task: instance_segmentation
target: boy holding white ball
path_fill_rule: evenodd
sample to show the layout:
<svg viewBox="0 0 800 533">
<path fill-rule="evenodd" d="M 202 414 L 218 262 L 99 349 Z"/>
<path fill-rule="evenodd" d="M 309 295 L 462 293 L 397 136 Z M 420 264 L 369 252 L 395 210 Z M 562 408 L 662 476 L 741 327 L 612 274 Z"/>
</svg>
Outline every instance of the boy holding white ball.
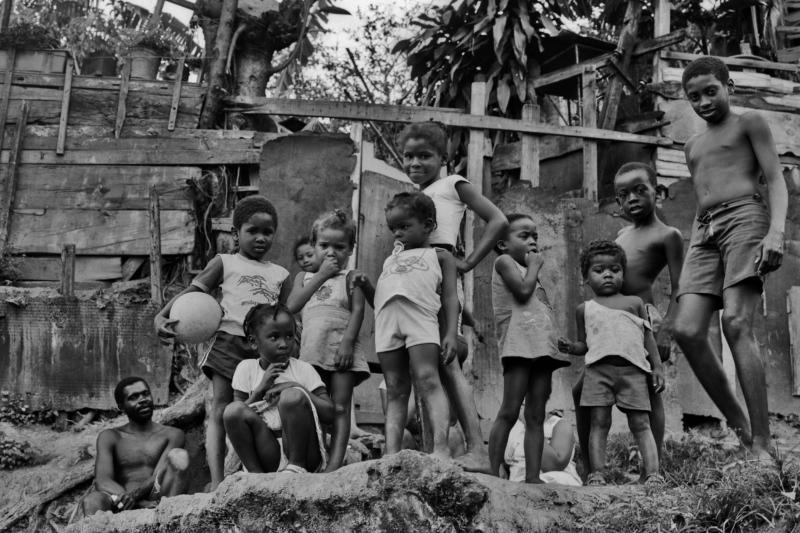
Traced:
<svg viewBox="0 0 800 533">
<path fill-rule="evenodd" d="M 178 320 L 169 316 L 175 301 L 185 294 L 202 291 L 208 294 L 220 288 L 223 315 L 212 345 L 201 361 L 202 371 L 212 380 L 213 399 L 206 437 L 207 456 L 211 475 L 211 490 L 215 490 L 224 477 L 225 435 L 223 416 L 225 409 L 233 400 L 232 378 L 238 364 L 245 359 L 258 359 L 258 352 L 248 343 L 243 330 L 244 318 L 252 307 L 259 304 L 285 303 L 291 291 L 292 283 L 287 270 L 266 260 L 265 257 L 272 245 L 278 222 L 276 210 L 268 200 L 261 196 L 252 196 L 239 201 L 234 210 L 232 231 L 239 241 L 239 253 L 217 255 L 184 291 L 170 301 L 154 319 L 155 328 L 160 338 L 176 337 L 176 325 L 180 336 Z"/>
</svg>

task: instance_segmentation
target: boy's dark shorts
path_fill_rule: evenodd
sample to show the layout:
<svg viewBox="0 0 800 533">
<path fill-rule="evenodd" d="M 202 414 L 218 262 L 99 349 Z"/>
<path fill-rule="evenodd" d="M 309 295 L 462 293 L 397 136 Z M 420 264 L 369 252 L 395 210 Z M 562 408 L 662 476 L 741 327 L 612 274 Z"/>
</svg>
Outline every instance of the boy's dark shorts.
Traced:
<svg viewBox="0 0 800 533">
<path fill-rule="evenodd" d="M 601 363 L 594 363 L 586 367 L 581 402 L 581 407 L 600 407 L 616 405 L 620 409 L 643 411 L 651 411 L 650 407 L 647 373 L 635 365 L 618 366 Z"/>
<path fill-rule="evenodd" d="M 758 280 L 756 254 L 759 245 L 768 232 L 770 224 L 769 214 L 761 196 L 756 194 L 728 201 L 703 212 L 694 221 L 689 249 L 685 259 L 679 284 L 678 297 L 684 294 L 706 294 L 719 297 L 720 308 L 722 303 L 723 290 L 750 278 Z"/>
<path fill-rule="evenodd" d="M 245 337 L 230 334 L 222 331 L 218 331 L 211 347 L 206 353 L 201 363 L 201 367 L 204 374 L 211 380 L 214 373 L 218 374 L 232 381 L 233 375 L 239 363 L 247 359 L 257 359 L 259 356 L 257 350 L 253 349 Z"/>
</svg>

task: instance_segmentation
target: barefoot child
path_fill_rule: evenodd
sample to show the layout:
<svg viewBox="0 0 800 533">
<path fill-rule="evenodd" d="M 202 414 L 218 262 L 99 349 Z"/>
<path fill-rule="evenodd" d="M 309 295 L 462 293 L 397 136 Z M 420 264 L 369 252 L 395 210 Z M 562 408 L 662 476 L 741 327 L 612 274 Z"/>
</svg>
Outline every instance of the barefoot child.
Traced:
<svg viewBox="0 0 800 533">
<path fill-rule="evenodd" d="M 545 439 L 544 434 L 545 408 L 551 392 L 553 370 L 570 365 L 568 358 L 560 354 L 558 348 L 558 328 L 553 311 L 538 277 L 544 259 L 538 252 L 538 234 L 533 220 L 526 215 L 512 214 L 507 217 L 510 225 L 505 235 L 496 245 L 501 254 L 495 261 L 492 279 L 492 300 L 504 379 L 503 401 L 490 434 L 489 453 L 493 475 L 498 476 L 504 457 L 509 435 L 517 420 L 524 399 L 526 483 L 544 483 L 540 477 L 541 465 Z"/>
<path fill-rule="evenodd" d="M 652 374 L 652 380 L 657 394 L 664 390 L 662 366 L 643 301 L 637 296 L 624 296 L 619 292 L 623 284 L 626 270 L 626 258 L 624 250 L 617 243 L 605 240 L 594 240 L 581 252 L 580 265 L 583 277 L 595 294 L 595 298 L 579 305 L 576 311 L 578 342 L 572 342 L 563 338 L 558 341 L 559 349 L 565 353 L 587 356 L 581 407 L 591 408 L 591 428 L 589 442 L 591 470 L 586 485 L 606 485 L 604 474 L 607 436 L 611 426 L 611 408 L 614 404 L 627 415 L 629 427 L 637 443 L 646 474 L 644 484 L 662 484 L 664 479 L 658 474 L 659 462 L 658 453 L 649 422 L 648 374 Z"/>
<path fill-rule="evenodd" d="M 398 145 L 402 147 L 404 170 L 412 182 L 420 187 L 421 191 L 433 199 L 437 212 L 437 224 L 430 236 L 431 246 L 442 248 L 455 255 L 461 225 L 466 209 L 470 209 L 487 224 L 484 233 L 470 255 L 464 260 L 456 259 L 458 271 L 462 274 L 473 270 L 488 254 L 507 229 L 508 223 L 501 211 L 490 201 L 473 188 L 469 181 L 459 175 L 440 176 L 442 166 L 446 163 L 447 143 L 446 130 L 441 123 L 421 122 L 408 125 L 400 134 Z M 467 470 L 488 473 L 490 466 L 483 440 L 473 392 L 459 365 L 440 367 L 442 381 L 458 415 L 458 419 L 465 433 L 468 453 L 456 461 Z M 459 278 L 458 288 L 460 307 L 464 307 L 463 289 Z M 467 357 L 464 353 L 459 360 Z"/>
<path fill-rule="evenodd" d="M 208 461 L 211 474 L 211 489 L 215 491 L 224 476 L 225 440 L 223 413 L 234 397 L 230 382 L 240 361 L 259 357 L 257 351 L 248 343 L 242 328 L 244 318 L 250 308 L 257 303 L 285 302 L 292 290 L 288 270 L 266 261 L 265 257 L 272 245 L 278 222 L 277 214 L 272 204 L 263 196 L 251 196 L 240 201 L 234 211 L 232 233 L 238 238 L 239 250 L 236 254 L 217 255 L 184 291 L 170 301 L 154 319 L 156 331 L 163 338 L 175 337 L 175 333 L 171 328 L 178 320 L 168 318 L 174 301 L 183 294 L 201 291 L 210 293 L 220 288 L 222 297 L 220 304 L 223 310 L 223 317 L 218 331 L 209 350 L 204 356 L 200 364 L 205 375 L 212 380 L 213 396 L 206 437 Z"/>
<path fill-rule="evenodd" d="M 656 215 L 657 184 L 655 171 L 651 166 L 641 163 L 629 163 L 622 166 L 617 173 L 614 182 L 616 199 L 625 214 L 633 221 L 633 225 L 622 228 L 616 240 L 626 253 L 627 265 L 624 281 L 620 293 L 624 295 L 639 296 L 644 302 L 662 362 L 669 360 L 672 324 L 683 257 L 683 241 L 680 231 L 663 223 Z M 590 409 L 580 407 L 583 378 L 583 373 L 573 388 L 573 394 L 581 453 L 585 473 L 591 472 L 589 454 Z M 660 457 L 664 440 L 665 424 L 664 406 L 661 395 L 655 392 L 653 384 L 649 382 L 650 423 Z M 668 267 L 672 287 L 671 300 L 663 321 L 654 304 L 652 285 L 664 267 Z M 641 473 L 640 482 L 644 482 L 644 469 Z"/>
<path fill-rule="evenodd" d="M 370 374 L 359 334 L 364 316 L 365 305 L 363 291 L 351 289 L 350 271 L 345 268 L 355 246 L 356 226 L 342 210 L 322 214 L 313 224 L 311 238 L 319 268 L 316 273 L 302 272 L 296 277 L 293 290 L 289 298 L 289 307 L 294 313 L 302 309 L 303 333 L 299 359 L 313 365 L 330 390 L 335 409 L 331 438 L 331 455 L 326 472 L 333 472 L 342 465 L 350 436 L 353 388 L 369 378 Z"/>
<path fill-rule="evenodd" d="M 251 345 L 259 354 L 259 358 L 242 361 L 237 367 L 232 383 L 235 399 L 224 411 L 224 423 L 234 449 L 249 473 L 265 473 L 277 471 L 282 462 L 288 465 L 281 471 L 289 473 L 321 472 L 326 467 L 327 457 L 321 425 L 333 421 L 334 407 L 322 381 L 312 366 L 291 357 L 295 340 L 295 322 L 292 314 L 282 303 L 272 305 L 260 304 L 250 309 L 244 322 L 244 330 Z"/>
<path fill-rule="evenodd" d="M 692 237 L 680 280 L 674 331 L 675 338 L 704 388 L 741 440 L 744 447 L 738 454 L 773 463 L 768 451 L 770 436 L 766 376 L 760 347 L 753 333 L 753 314 L 759 305 L 765 276 L 781 265 L 788 195 L 775 143 L 766 120 L 755 110 L 740 115 L 731 111 L 729 97 L 734 88 L 725 64 L 716 57 L 703 57 L 692 62 L 684 71 L 682 82 L 686 95 L 694 110 L 707 124 L 707 130 L 691 138 L 685 145 L 685 155 L 694 185 L 698 213 L 692 229 Z M 720 360 L 715 356 L 707 335 L 712 313 L 721 308 L 722 329 L 730 347 L 749 416 L 749 421 L 730 386 Z M 760 175 L 765 179 L 769 196 L 769 211 L 765 205 L 757 187 Z"/>
<path fill-rule="evenodd" d="M 455 357 L 458 304 L 456 292 L 456 265 L 452 254 L 445 250 L 430 248 L 429 237 L 436 224 L 436 207 L 428 196 L 416 191 L 396 194 L 386 207 L 387 224 L 396 241 L 395 252 L 386 260 L 376 288 L 362 275 L 357 283 L 370 300 L 374 294 L 376 348 L 387 385 L 386 434 L 386 455 L 401 451 L 411 387 L 410 369 L 432 428 L 433 456 L 442 459 L 451 459 L 448 445 L 449 405 L 439 377 L 440 362 L 447 366 Z M 444 321 L 442 337 L 437 316 L 441 307 Z"/>
</svg>

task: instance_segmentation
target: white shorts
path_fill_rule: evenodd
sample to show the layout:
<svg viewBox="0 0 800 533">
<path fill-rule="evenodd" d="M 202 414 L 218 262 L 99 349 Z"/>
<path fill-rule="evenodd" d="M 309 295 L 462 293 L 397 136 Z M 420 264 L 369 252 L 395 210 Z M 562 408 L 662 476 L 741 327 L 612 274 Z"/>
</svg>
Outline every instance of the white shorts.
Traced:
<svg viewBox="0 0 800 533">
<path fill-rule="evenodd" d="M 434 344 L 440 347 L 440 339 L 437 313 L 425 309 L 402 297 L 396 297 L 387 302 L 375 317 L 375 346 L 378 353 L 386 352 L 405 347 L 409 348 L 420 344 Z"/>
</svg>

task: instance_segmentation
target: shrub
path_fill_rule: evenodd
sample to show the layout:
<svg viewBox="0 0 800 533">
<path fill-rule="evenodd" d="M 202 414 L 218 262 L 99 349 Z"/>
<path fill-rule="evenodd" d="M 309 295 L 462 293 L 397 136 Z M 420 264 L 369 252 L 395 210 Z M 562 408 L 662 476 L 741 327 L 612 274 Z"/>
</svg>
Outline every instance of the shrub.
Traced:
<svg viewBox="0 0 800 533">
<path fill-rule="evenodd" d="M 12 48 L 27 49 L 53 49 L 59 47 L 59 40 L 52 30 L 38 25 L 24 22 L 12 25 L 0 35 L 0 49 L 8 49 Z"/>
<path fill-rule="evenodd" d="M 19 442 L 8 437 L 4 434 L 0 432 L 0 469 L 10 470 L 22 466 L 29 464 L 32 460 L 32 451 L 30 445 L 25 442 Z"/>
</svg>

